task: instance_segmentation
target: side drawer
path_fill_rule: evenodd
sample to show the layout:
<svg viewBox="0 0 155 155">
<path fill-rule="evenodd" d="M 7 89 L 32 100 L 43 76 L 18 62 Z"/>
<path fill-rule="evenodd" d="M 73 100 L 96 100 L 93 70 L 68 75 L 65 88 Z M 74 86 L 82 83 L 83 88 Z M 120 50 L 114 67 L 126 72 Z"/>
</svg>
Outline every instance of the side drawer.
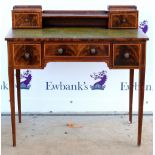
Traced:
<svg viewBox="0 0 155 155">
<path fill-rule="evenodd" d="M 110 28 L 138 28 L 138 13 L 136 12 L 134 13 L 111 13 L 110 16 Z"/>
<path fill-rule="evenodd" d="M 41 20 L 42 16 L 41 18 L 41 13 L 21 13 L 17 12 L 19 13 L 13 13 L 13 28 L 41 28 L 42 26 L 42 22 Z"/>
<path fill-rule="evenodd" d="M 125 67 L 123 68 L 138 67 L 139 65 L 139 60 L 140 56 L 141 44 L 113 44 L 113 66 L 116 67 Z"/>
<path fill-rule="evenodd" d="M 32 44 L 22 43 L 20 44 L 16 43 L 18 44 L 13 44 L 13 56 L 14 66 L 17 67 L 26 68 L 41 67 L 41 44 Z"/>
</svg>

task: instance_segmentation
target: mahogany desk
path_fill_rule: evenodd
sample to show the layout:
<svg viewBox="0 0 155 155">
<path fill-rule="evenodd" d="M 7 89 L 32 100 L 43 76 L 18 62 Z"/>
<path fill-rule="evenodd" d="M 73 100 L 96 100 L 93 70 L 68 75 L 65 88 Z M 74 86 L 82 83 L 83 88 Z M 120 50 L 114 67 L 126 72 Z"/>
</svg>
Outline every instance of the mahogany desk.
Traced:
<svg viewBox="0 0 155 155">
<path fill-rule="evenodd" d="M 9 84 L 10 94 L 11 116 L 12 128 L 13 142 L 13 146 L 16 146 L 16 133 L 15 110 L 14 87 L 14 70 L 16 70 L 17 89 L 18 99 L 18 104 L 19 122 L 21 122 L 21 103 L 20 80 L 20 69 L 43 69 L 49 61 L 50 62 L 106 62 L 110 69 L 129 69 L 130 73 L 129 79 L 130 83 L 129 100 L 129 121 L 132 122 L 132 111 L 133 89 L 134 69 L 139 69 L 139 96 L 138 119 L 138 135 L 137 144 L 140 145 L 141 143 L 142 128 L 143 110 L 144 91 L 145 73 L 146 46 L 146 42 L 148 39 L 144 34 L 137 29 L 110 29 L 99 27 L 78 27 L 57 27 L 37 29 L 32 28 L 24 29 L 11 29 L 6 38 L 8 46 L 8 64 Z"/>
</svg>

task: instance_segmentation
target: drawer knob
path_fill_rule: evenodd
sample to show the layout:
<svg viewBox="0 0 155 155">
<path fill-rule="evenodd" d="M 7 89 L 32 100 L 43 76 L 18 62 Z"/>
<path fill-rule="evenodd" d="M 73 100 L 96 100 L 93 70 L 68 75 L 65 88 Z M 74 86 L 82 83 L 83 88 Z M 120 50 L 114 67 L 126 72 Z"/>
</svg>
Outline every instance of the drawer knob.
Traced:
<svg viewBox="0 0 155 155">
<path fill-rule="evenodd" d="M 124 58 L 128 59 L 130 56 L 131 55 L 127 52 L 125 53 L 124 54 Z"/>
<path fill-rule="evenodd" d="M 127 19 L 125 18 L 123 18 L 122 22 L 125 23 L 127 22 Z"/>
<path fill-rule="evenodd" d="M 29 52 L 25 52 L 24 54 L 24 58 L 28 60 L 30 57 L 30 53 Z"/>
<path fill-rule="evenodd" d="M 90 52 L 92 55 L 96 54 L 96 49 L 95 48 L 91 48 Z"/>
<path fill-rule="evenodd" d="M 62 55 L 64 51 L 62 48 L 59 48 L 58 51 L 58 53 Z"/>
<path fill-rule="evenodd" d="M 27 18 L 25 18 L 25 22 L 28 22 L 30 20 Z"/>
</svg>

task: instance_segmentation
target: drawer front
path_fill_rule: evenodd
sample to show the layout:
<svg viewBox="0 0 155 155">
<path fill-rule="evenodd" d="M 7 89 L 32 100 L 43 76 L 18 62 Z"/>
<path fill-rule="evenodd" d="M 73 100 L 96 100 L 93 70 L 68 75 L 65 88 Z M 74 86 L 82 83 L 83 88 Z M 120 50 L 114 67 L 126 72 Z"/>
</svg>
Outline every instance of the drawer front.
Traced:
<svg viewBox="0 0 155 155">
<path fill-rule="evenodd" d="M 137 22 L 138 17 L 137 13 L 130 13 L 122 14 L 114 13 L 116 14 L 111 14 L 110 27 L 113 28 L 137 28 L 138 26 L 138 20 Z"/>
<path fill-rule="evenodd" d="M 40 67 L 41 65 L 41 45 L 39 44 L 14 44 L 13 47 L 13 56 L 14 66 L 17 67 L 24 67 L 22 68 L 29 67 L 31 68 L 36 67 Z"/>
<path fill-rule="evenodd" d="M 141 46 L 140 44 L 114 44 L 113 47 L 113 66 L 116 67 L 128 67 L 126 68 L 134 67 L 138 67 L 139 65 L 139 61 Z"/>
<path fill-rule="evenodd" d="M 51 44 L 45 44 L 44 49 L 44 53 L 45 57 L 58 56 L 83 56 L 81 57 L 90 56 L 109 56 L 110 50 L 110 44 L 89 44 L 91 43 L 85 44 L 80 44 L 82 43 L 76 44 L 55 44 L 49 43 Z"/>
<path fill-rule="evenodd" d="M 45 57 L 58 56 L 76 56 L 77 54 L 76 45 L 66 44 L 59 44 L 51 43 L 49 44 L 45 44 L 44 47 L 44 53 Z"/>
<path fill-rule="evenodd" d="M 13 28 L 41 28 L 41 22 L 40 13 L 13 13 Z"/>
<path fill-rule="evenodd" d="M 81 52 L 80 50 L 79 56 L 102 56 L 106 57 L 110 55 L 109 52 L 110 54 L 110 44 L 85 44 L 87 45 L 83 45 L 79 46 L 81 47 Z"/>
</svg>

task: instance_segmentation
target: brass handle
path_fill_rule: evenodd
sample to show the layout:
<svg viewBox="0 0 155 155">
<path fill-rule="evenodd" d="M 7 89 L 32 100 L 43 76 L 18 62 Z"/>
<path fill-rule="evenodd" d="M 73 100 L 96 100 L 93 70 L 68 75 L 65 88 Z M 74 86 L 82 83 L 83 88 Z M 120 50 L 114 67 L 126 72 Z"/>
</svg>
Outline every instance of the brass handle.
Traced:
<svg viewBox="0 0 155 155">
<path fill-rule="evenodd" d="M 131 56 L 130 55 L 127 51 L 125 54 L 124 52 L 124 58 L 127 59 Z"/>
<path fill-rule="evenodd" d="M 62 48 L 59 48 L 57 51 L 58 53 L 62 55 L 64 51 Z"/>
<path fill-rule="evenodd" d="M 24 54 L 24 58 L 28 60 L 30 57 L 30 53 L 29 52 L 25 52 Z"/>
<path fill-rule="evenodd" d="M 90 51 L 90 53 L 93 55 L 97 53 L 95 52 L 97 52 L 95 48 L 91 48 Z"/>
</svg>

